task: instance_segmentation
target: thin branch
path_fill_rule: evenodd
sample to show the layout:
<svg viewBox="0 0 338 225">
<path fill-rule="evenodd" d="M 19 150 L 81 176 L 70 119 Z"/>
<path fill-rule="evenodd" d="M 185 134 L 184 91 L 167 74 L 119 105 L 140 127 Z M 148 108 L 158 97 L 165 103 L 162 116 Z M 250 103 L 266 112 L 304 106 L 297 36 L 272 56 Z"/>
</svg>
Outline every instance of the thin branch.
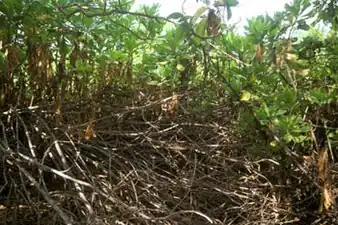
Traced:
<svg viewBox="0 0 338 225">
<path fill-rule="evenodd" d="M 39 184 L 27 170 L 22 167 L 21 168 L 18 164 L 18 168 L 30 181 L 40 192 L 43 197 L 51 206 L 59 215 L 67 225 L 71 225 L 74 224 L 72 220 L 67 216 L 57 204 L 56 201 L 54 201 L 46 191 L 41 188 Z"/>
<path fill-rule="evenodd" d="M 53 1 L 59 11 L 63 13 L 68 18 L 72 16 L 77 13 L 81 13 L 86 16 L 89 17 L 108 16 L 115 14 L 124 15 L 131 15 L 148 18 L 151 19 L 161 20 L 176 24 L 173 21 L 165 17 L 151 15 L 143 13 L 136 12 L 132 12 L 127 10 L 113 9 L 109 11 L 104 10 L 101 12 L 91 13 L 82 6 L 78 4 L 76 4 L 68 5 L 67 8 L 76 6 L 77 7 L 73 12 L 69 13 L 65 12 L 65 6 L 59 5 L 54 1 Z M 102 10 L 98 8 L 91 8 L 91 10 L 97 9 Z"/>
</svg>

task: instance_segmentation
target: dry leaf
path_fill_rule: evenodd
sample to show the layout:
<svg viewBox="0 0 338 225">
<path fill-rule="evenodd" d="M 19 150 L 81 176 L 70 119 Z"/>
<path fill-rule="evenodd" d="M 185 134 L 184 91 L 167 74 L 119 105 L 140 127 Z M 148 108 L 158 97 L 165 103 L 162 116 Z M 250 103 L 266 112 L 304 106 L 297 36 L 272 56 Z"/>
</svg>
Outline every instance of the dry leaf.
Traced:
<svg viewBox="0 0 338 225">
<path fill-rule="evenodd" d="M 326 148 L 324 148 L 320 150 L 318 157 L 317 165 L 318 167 L 318 174 L 319 178 L 323 180 L 324 182 L 327 178 L 328 172 L 328 153 Z"/>
<path fill-rule="evenodd" d="M 330 185 L 329 174 L 328 155 L 328 151 L 326 148 L 322 148 L 319 153 L 317 162 L 318 172 L 318 178 L 320 179 L 322 187 L 322 192 L 320 204 L 319 208 L 319 212 L 321 212 L 324 210 L 329 210 L 330 208 L 334 203 L 334 202 L 330 194 Z"/>
<path fill-rule="evenodd" d="M 262 47 L 260 44 L 256 46 L 256 58 L 259 63 L 263 62 L 262 61 Z"/>
<path fill-rule="evenodd" d="M 173 118 L 174 117 L 179 105 L 179 100 L 178 96 L 176 92 L 173 92 L 171 101 L 161 104 L 161 109 L 169 118 Z"/>
<path fill-rule="evenodd" d="M 95 137 L 96 137 L 93 127 L 93 123 L 91 118 L 88 122 L 88 125 L 86 129 L 85 136 L 85 140 L 89 140 Z"/>
<path fill-rule="evenodd" d="M 330 194 L 330 192 L 328 188 L 324 188 L 323 191 L 323 205 L 325 210 L 329 210 L 334 203 L 334 202 Z"/>
</svg>

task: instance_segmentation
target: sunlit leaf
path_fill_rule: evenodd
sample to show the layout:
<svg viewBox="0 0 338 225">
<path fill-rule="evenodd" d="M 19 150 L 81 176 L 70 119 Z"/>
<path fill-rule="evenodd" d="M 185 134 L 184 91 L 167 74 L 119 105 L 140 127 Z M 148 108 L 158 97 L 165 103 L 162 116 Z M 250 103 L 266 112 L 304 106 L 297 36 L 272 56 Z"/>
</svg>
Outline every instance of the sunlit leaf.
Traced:
<svg viewBox="0 0 338 225">
<path fill-rule="evenodd" d="M 203 37 L 206 35 L 206 30 L 207 18 L 204 18 L 204 19 L 200 21 L 198 25 L 196 27 L 196 31 L 195 31 L 198 36 Z"/>
<path fill-rule="evenodd" d="M 159 85 L 159 82 L 155 80 L 150 80 L 152 81 L 147 82 L 147 84 L 152 86 L 153 85 Z"/>
<path fill-rule="evenodd" d="M 310 71 L 310 69 L 301 69 L 303 70 L 298 70 L 297 72 L 299 75 L 304 77 L 308 75 Z"/>
<path fill-rule="evenodd" d="M 245 90 L 244 91 L 243 90 L 240 98 L 240 101 L 245 101 L 245 102 L 250 100 L 251 98 L 251 93 Z"/>
<path fill-rule="evenodd" d="M 183 72 L 185 69 L 185 67 L 181 64 L 177 64 L 176 69 L 181 72 Z"/>
<path fill-rule="evenodd" d="M 170 62 L 166 61 L 161 61 L 163 62 L 159 62 L 158 64 L 162 65 L 166 65 Z"/>
<path fill-rule="evenodd" d="M 44 14 L 42 14 L 38 16 L 37 19 L 41 21 L 50 19 L 51 17 L 51 16 Z"/>
<path fill-rule="evenodd" d="M 200 16 L 207 11 L 207 8 L 204 6 L 200 7 L 195 13 L 194 16 L 193 16 L 191 21 L 192 25 L 194 25 Z"/>
<path fill-rule="evenodd" d="M 276 140 L 274 140 L 270 142 L 270 146 L 272 147 L 276 147 L 278 143 Z"/>
<path fill-rule="evenodd" d="M 286 133 L 284 136 L 284 139 L 286 143 L 290 143 L 293 139 L 293 137 L 290 133 Z"/>
<path fill-rule="evenodd" d="M 120 51 L 112 51 L 110 56 L 112 60 L 113 59 L 118 60 L 123 60 L 127 58 L 126 54 Z"/>
<path fill-rule="evenodd" d="M 295 54 L 290 53 L 286 53 L 285 56 L 286 59 L 290 61 L 296 61 L 298 58 L 299 57 Z"/>
</svg>

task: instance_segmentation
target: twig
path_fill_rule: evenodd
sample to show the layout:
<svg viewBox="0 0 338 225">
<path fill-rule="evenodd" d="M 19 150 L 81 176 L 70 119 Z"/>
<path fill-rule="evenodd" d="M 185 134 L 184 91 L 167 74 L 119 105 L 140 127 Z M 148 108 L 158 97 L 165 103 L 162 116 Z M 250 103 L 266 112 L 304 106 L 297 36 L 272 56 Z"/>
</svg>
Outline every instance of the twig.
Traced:
<svg viewBox="0 0 338 225">
<path fill-rule="evenodd" d="M 17 166 L 19 170 L 25 174 L 25 175 L 40 192 L 44 198 L 52 207 L 59 215 L 64 221 L 66 225 L 70 225 L 74 224 L 71 218 L 70 218 L 63 212 L 52 198 L 50 198 L 49 194 L 42 189 L 37 181 L 29 174 L 27 170 L 26 170 L 20 166 Z"/>
</svg>

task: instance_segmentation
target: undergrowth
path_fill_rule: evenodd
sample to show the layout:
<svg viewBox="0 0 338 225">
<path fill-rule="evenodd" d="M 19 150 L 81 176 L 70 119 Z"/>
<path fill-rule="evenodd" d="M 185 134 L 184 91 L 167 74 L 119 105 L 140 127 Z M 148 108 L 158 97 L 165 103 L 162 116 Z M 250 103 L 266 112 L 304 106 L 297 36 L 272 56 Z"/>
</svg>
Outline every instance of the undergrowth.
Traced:
<svg viewBox="0 0 338 225">
<path fill-rule="evenodd" d="M 249 156 L 248 152 L 255 148 L 267 148 L 249 140 L 252 133 L 242 138 L 236 131 L 236 112 L 231 106 L 221 103 L 193 116 L 183 112 L 171 117 L 161 110 L 161 105 L 166 102 L 155 96 L 144 96 L 139 98 L 137 104 L 133 97 L 125 101 L 125 105 L 117 104 L 115 97 L 92 99 L 82 103 L 67 102 L 62 105 L 63 111 L 62 118 L 56 119 L 53 106 L 45 105 L 12 109 L 3 113 L 0 119 L 1 129 L 1 168 L 3 176 L 1 180 L 1 217 L 3 222 L 23 224 L 27 222 L 45 224 L 104 224 L 319 224 L 321 220 L 335 224 L 337 213 L 321 215 L 316 213 L 319 190 L 307 176 L 315 177 L 313 162 L 297 162 L 306 170 L 307 175 L 298 169 L 296 160 L 287 167 L 281 162 L 289 160 L 277 158 L 273 154 L 264 156 Z M 95 102 L 95 117 L 87 118 L 83 114 L 88 111 L 92 102 Z M 111 90 L 112 93 L 136 96 L 133 92 L 128 93 Z"/>
</svg>

